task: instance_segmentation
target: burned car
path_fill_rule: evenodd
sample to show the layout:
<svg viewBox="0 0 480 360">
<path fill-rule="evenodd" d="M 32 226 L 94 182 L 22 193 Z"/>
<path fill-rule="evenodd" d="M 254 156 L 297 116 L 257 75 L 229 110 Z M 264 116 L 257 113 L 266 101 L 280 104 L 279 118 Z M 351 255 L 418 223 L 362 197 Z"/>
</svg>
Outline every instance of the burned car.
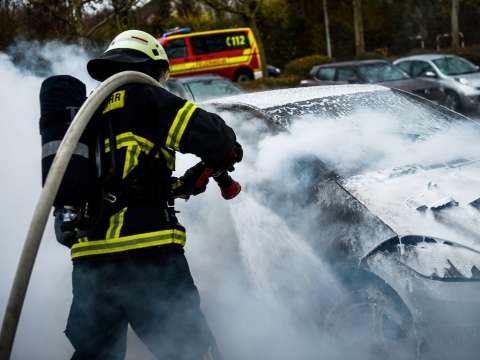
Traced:
<svg viewBox="0 0 480 360">
<path fill-rule="evenodd" d="M 308 248 L 289 266 L 294 273 L 295 263 L 308 261 L 310 251 L 323 261 L 341 288 L 330 303 L 315 307 L 316 298 L 324 296 L 322 289 L 311 292 L 309 317 L 334 337 L 340 336 L 347 323 L 357 333 L 370 333 L 367 358 L 477 359 L 480 344 L 480 149 L 476 145 L 480 136 L 480 127 L 476 122 L 409 93 L 374 85 L 338 85 L 279 90 L 236 96 L 212 101 L 208 106 L 240 129 L 238 133 L 248 132 L 250 155 L 256 165 L 251 167 L 256 179 L 245 185 L 245 193 L 280 218 L 287 227 L 271 226 L 260 216 L 253 216 L 240 207 L 237 216 L 251 216 L 250 222 L 262 222 L 257 233 L 244 228 L 244 238 L 239 239 L 241 251 L 246 252 L 240 242 L 257 238 L 252 247 L 263 247 L 261 239 L 274 232 L 271 252 L 279 252 L 280 261 L 272 266 L 276 272 L 298 247 Z M 301 282 L 303 270 L 299 270 L 292 280 L 278 288 L 278 297 L 292 297 Z M 296 244 L 283 251 L 281 238 L 287 230 L 293 232 L 288 241 Z M 358 348 L 367 342 L 364 337 L 354 346 L 350 330 L 345 343 Z M 253 127 L 252 123 L 264 123 L 263 127 Z M 276 159 L 268 156 L 274 152 L 278 155 Z M 257 263 L 264 264 L 270 260 L 263 259 Z M 263 283 L 271 287 L 268 277 Z M 258 274 L 262 269 L 251 270 Z"/>
</svg>

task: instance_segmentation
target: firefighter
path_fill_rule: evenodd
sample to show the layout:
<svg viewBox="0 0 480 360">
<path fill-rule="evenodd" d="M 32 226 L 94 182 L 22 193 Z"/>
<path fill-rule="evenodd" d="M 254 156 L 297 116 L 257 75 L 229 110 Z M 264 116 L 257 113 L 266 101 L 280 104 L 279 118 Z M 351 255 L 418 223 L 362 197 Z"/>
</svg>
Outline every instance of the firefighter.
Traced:
<svg viewBox="0 0 480 360">
<path fill-rule="evenodd" d="M 172 178 L 175 162 L 175 152 L 196 154 L 209 167 L 219 170 L 232 169 L 233 165 L 242 160 L 242 150 L 233 131 L 220 117 L 170 93 L 161 87 L 139 84 L 130 84 L 117 88 L 99 109 L 92 120 L 99 126 L 97 133 L 101 134 L 103 146 L 101 153 L 104 184 L 104 209 L 94 228 L 70 246 L 73 263 L 73 299 L 65 333 L 75 349 L 73 359 L 123 359 L 126 351 L 127 325 L 131 327 L 154 355 L 162 359 L 219 359 L 214 338 L 200 308 L 199 294 L 192 278 L 184 253 L 186 235 L 184 227 L 178 223 L 173 204 L 174 196 L 188 197 L 205 191 L 206 183 L 197 184 L 204 167 L 196 166 L 179 179 Z M 130 29 L 117 35 L 102 55 L 89 61 L 86 69 L 94 79 L 101 81 L 118 72 L 128 70 L 140 71 L 162 82 L 168 78 L 169 63 L 165 51 L 156 39 L 148 33 Z"/>
</svg>

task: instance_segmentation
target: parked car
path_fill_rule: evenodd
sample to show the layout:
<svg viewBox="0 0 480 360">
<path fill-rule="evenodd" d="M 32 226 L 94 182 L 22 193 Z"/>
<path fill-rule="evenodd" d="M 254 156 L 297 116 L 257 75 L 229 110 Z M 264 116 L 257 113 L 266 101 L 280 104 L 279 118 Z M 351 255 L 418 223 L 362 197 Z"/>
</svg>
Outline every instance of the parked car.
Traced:
<svg viewBox="0 0 480 360">
<path fill-rule="evenodd" d="M 443 104 L 445 97 L 442 86 L 428 80 L 418 79 L 411 79 L 404 71 L 384 60 L 363 60 L 361 61 L 337 62 L 314 66 L 310 72 L 310 79 L 301 81 L 301 86 L 341 84 L 372 84 L 377 83 L 390 88 L 394 88 L 406 91 L 428 99 L 435 102 Z"/>
<path fill-rule="evenodd" d="M 249 141 L 261 142 L 264 133 L 278 135 L 277 144 L 284 144 L 280 179 L 272 173 L 271 160 L 263 164 L 270 169 L 264 173 L 261 167 L 254 166 L 255 179 L 245 185 L 245 196 L 258 202 L 282 219 L 296 236 L 287 240 L 294 244 L 297 239 L 305 240 L 318 257 L 324 260 L 350 295 L 334 295 L 335 302 L 329 306 L 324 303 L 313 304 L 310 315 L 336 338 L 338 329 L 349 329 L 346 334 L 370 333 L 374 345 L 369 356 L 357 358 L 383 359 L 477 359 L 480 333 L 480 211 L 480 151 L 464 145 L 480 139 L 480 127 L 472 120 L 412 94 L 376 85 L 339 85 L 277 90 L 242 95 L 211 101 L 209 106 L 227 120 L 238 119 L 240 137 L 243 123 Z M 297 291 L 305 276 L 303 272 L 290 277 L 298 280 L 275 285 L 286 274 L 278 273 L 295 251 L 280 249 L 282 232 L 277 228 L 270 228 L 266 217 L 249 215 L 249 227 L 237 233 L 239 252 L 253 251 L 254 268 L 246 270 L 262 279 L 266 292 L 276 288 L 275 299 L 299 297 Z M 305 137 L 303 142 L 288 141 L 287 133 L 293 132 L 298 122 L 312 124 L 298 133 Z M 349 68 L 346 80 L 374 70 Z M 310 293 L 320 297 L 333 290 L 320 286 Z M 321 66 L 317 70 L 326 68 L 338 78 L 343 67 Z M 390 78 L 403 78 L 403 73 L 393 68 Z M 268 142 L 250 145 L 258 149 L 274 143 L 270 137 Z M 237 217 L 250 211 L 237 204 Z M 265 123 L 265 128 L 255 129 L 254 123 Z M 277 264 L 270 255 L 279 253 Z M 268 243 L 269 232 L 277 237 Z M 347 336 L 345 347 L 353 341 Z M 298 270 L 296 265 L 286 272 Z M 323 143 L 323 150 L 314 149 Z M 307 264 L 309 257 L 302 253 Z M 270 266 L 270 273 L 262 266 Z"/>
<path fill-rule="evenodd" d="M 279 68 L 269 64 L 267 64 L 267 73 L 269 77 L 277 77 L 281 75 L 281 70 Z"/>
<path fill-rule="evenodd" d="M 205 75 L 201 76 L 197 76 L 174 78 L 169 79 L 166 84 L 166 88 L 173 93 L 183 98 L 197 102 L 200 102 L 214 98 L 240 94 L 244 92 L 238 85 L 229 80 L 217 75 Z"/>
<path fill-rule="evenodd" d="M 239 28 L 223 29 L 199 32 L 191 32 L 189 28 L 183 28 L 164 34 L 159 40 L 165 49 L 170 61 L 170 69 L 172 77 L 186 76 L 206 74 L 216 74 L 234 81 L 243 81 L 257 79 L 262 77 L 261 60 L 256 41 L 251 28 Z"/>
<path fill-rule="evenodd" d="M 457 56 L 441 54 L 432 54 L 428 55 L 418 55 L 400 58 L 393 63 L 409 74 L 413 78 L 433 80 L 441 86 L 445 88 L 446 96 L 445 105 L 450 108 L 456 110 L 477 110 L 480 103 L 480 68 L 467 60 Z"/>
</svg>

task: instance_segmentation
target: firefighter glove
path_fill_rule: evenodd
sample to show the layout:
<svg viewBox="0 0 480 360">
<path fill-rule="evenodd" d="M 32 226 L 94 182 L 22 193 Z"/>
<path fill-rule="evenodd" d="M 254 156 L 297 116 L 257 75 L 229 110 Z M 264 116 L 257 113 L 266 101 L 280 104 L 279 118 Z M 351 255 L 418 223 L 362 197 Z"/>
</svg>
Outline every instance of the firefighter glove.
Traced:
<svg viewBox="0 0 480 360">
<path fill-rule="evenodd" d="M 237 163 L 241 162 L 243 158 L 243 149 L 241 145 L 237 142 L 235 142 L 235 144 L 230 150 L 227 155 L 224 168 L 229 171 L 234 171 L 234 165 Z"/>
<path fill-rule="evenodd" d="M 211 172 L 206 166 L 204 162 L 199 162 L 199 163 L 187 170 L 183 176 L 173 182 L 172 189 L 175 197 L 179 197 L 181 198 L 188 199 L 190 195 L 198 195 L 204 192 L 207 186 Z"/>
</svg>

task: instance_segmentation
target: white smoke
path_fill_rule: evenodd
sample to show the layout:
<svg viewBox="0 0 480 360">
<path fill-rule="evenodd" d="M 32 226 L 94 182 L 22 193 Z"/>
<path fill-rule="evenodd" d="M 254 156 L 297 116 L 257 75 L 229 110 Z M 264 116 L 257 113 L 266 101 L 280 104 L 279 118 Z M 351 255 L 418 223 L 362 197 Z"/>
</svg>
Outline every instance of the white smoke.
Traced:
<svg viewBox="0 0 480 360">
<path fill-rule="evenodd" d="M 2 216 L 0 222 L 0 233 L 2 237 L 0 292 L 0 305 L 3 313 L 16 267 L 33 211 L 41 189 L 41 147 L 38 123 L 39 117 L 39 92 L 42 79 L 17 67 L 6 54 L 0 53 L 0 78 L 3 84 L 0 88 L 0 105 L 2 116 L 0 128 L 4 138 L 1 145 L 3 167 L 1 180 L 2 190 Z M 52 226 L 48 225 L 33 273 L 18 331 L 12 359 L 45 359 L 66 358 L 71 351 L 71 346 L 62 333 L 65 327 L 71 296 L 70 272 L 71 266 L 65 249 L 58 245 L 54 239 Z M 60 60 L 54 64 L 59 69 L 78 69 L 72 74 L 82 77 L 82 58 L 74 57 L 70 58 L 69 49 L 56 46 L 48 46 L 37 49 L 44 52 L 49 47 L 52 56 Z M 29 48 L 30 52 L 34 52 L 35 48 Z"/>
<path fill-rule="evenodd" d="M 179 202 L 180 220 L 187 227 L 188 239 L 186 252 L 194 278 L 202 296 L 202 307 L 216 336 L 219 347 L 226 359 L 342 359 L 362 355 L 343 351 L 341 342 L 322 331 L 322 322 L 326 312 L 345 296 L 345 290 L 337 282 L 305 234 L 319 230 L 312 222 L 316 214 L 294 199 L 277 196 L 303 190 L 312 182 L 307 170 L 294 167 L 298 160 L 310 156 L 317 157 L 346 173 L 362 167 L 371 171 L 415 163 L 420 158 L 427 163 L 465 158 L 479 158 L 478 147 L 445 148 L 451 136 L 466 144 L 474 141 L 477 136 L 454 128 L 420 143 L 413 142 L 403 134 L 402 119 L 376 111 L 365 111 L 339 119 L 316 119 L 308 115 L 294 123 L 289 132 L 271 135 L 265 124 L 234 116 L 225 118 L 237 131 L 245 152 L 244 160 L 233 174 L 242 184 L 244 192 L 234 200 L 224 202 L 216 185 L 212 180 L 206 193 L 185 203 Z M 34 64 L 15 63 L 5 54 L 0 54 L 0 78 L 3 84 L 12 84 L 0 87 L 0 103 L 3 121 L 0 126 L 4 139 L 1 143 L 3 165 L 2 178 L 3 198 L 0 231 L 3 240 L 0 255 L 0 306 L 3 311 L 22 245 L 40 188 L 40 137 L 38 129 L 39 109 L 38 97 L 41 81 L 48 74 L 70 74 L 85 82 L 90 91 L 96 84 L 84 70 L 89 55 L 79 47 L 55 42 L 42 45 L 23 43 L 19 48 L 39 55 L 44 61 Z M 68 250 L 56 243 L 49 223 L 36 263 L 16 340 L 13 359 L 57 359 L 69 357 L 73 350 L 63 333 L 71 300 L 70 263 Z M 177 170 L 179 175 L 197 160 L 192 156 L 179 156 Z M 135 350 L 128 358 L 147 358 L 149 354 L 134 343 Z M 362 335 L 345 328 L 347 337 L 362 339 Z M 265 201 L 272 194 L 273 200 Z"/>
</svg>

